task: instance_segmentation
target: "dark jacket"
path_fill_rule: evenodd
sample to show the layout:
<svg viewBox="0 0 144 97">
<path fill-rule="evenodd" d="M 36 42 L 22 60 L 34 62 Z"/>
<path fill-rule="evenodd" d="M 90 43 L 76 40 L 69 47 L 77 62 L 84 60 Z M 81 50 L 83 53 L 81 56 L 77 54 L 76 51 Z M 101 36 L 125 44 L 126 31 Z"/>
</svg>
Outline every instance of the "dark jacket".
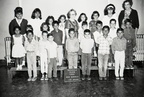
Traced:
<svg viewBox="0 0 144 97">
<path fill-rule="evenodd" d="M 136 10 L 132 9 L 132 10 L 129 17 L 132 21 L 132 26 L 135 30 L 135 28 L 139 28 L 139 21 L 138 14 Z M 118 19 L 119 25 L 119 27 L 121 27 L 124 16 L 125 11 L 123 10 L 122 10 L 119 15 Z"/>
<path fill-rule="evenodd" d="M 17 19 L 14 19 L 10 22 L 9 27 L 9 33 L 11 36 L 15 34 L 14 29 L 15 26 L 19 26 L 16 20 Z M 26 29 L 28 22 L 26 19 L 22 19 L 21 25 L 20 23 L 21 30 L 20 34 L 22 34 L 22 35 L 26 33 Z"/>
</svg>

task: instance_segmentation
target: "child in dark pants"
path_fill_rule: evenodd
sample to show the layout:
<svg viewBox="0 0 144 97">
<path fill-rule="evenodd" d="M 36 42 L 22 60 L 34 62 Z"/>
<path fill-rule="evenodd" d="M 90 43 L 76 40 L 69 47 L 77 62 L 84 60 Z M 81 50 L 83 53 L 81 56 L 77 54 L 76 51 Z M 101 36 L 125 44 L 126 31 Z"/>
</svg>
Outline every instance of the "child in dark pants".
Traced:
<svg viewBox="0 0 144 97">
<path fill-rule="evenodd" d="M 132 67 L 133 65 L 133 61 L 132 63 L 133 57 L 133 50 L 136 46 L 136 44 L 135 31 L 132 27 L 132 24 L 130 19 L 126 19 L 125 22 L 126 29 L 125 27 L 124 32 L 124 37 L 125 37 L 127 41 L 125 55 L 126 55 L 125 59 L 126 57 L 125 62 L 126 67 Z"/>
<path fill-rule="evenodd" d="M 82 63 L 82 71 L 83 77 L 82 75 L 82 80 L 85 80 L 86 74 L 87 76 L 87 80 L 91 80 L 90 75 L 90 71 L 92 56 L 92 49 L 94 46 L 94 41 L 95 40 L 91 39 L 91 34 L 89 29 L 85 29 L 87 30 L 84 30 L 84 37 L 81 41 L 80 43 L 80 47 L 82 50 L 82 61 L 81 59 Z"/>
</svg>

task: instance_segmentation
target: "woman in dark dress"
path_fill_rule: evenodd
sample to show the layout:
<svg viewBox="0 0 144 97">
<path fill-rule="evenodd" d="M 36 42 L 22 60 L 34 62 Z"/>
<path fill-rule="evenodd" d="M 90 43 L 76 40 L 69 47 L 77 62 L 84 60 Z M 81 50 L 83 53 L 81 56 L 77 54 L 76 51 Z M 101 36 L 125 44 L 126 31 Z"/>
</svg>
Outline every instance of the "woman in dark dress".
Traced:
<svg viewBox="0 0 144 97">
<path fill-rule="evenodd" d="M 132 26 L 135 30 L 135 34 L 137 34 L 139 26 L 139 20 L 137 11 L 134 9 L 132 9 L 133 2 L 131 1 L 133 0 L 125 0 L 123 3 L 123 9 L 125 9 L 121 11 L 118 18 L 119 23 L 119 27 L 124 28 L 125 28 L 124 22 L 126 19 L 130 19 L 132 23 Z"/>
<path fill-rule="evenodd" d="M 69 38 L 68 31 L 70 28 L 74 28 L 75 30 L 76 35 L 78 38 L 78 33 L 79 25 L 75 18 L 76 18 L 77 13 L 76 12 L 74 9 L 71 9 L 67 14 L 68 19 L 65 24 L 65 25 L 66 38 Z"/>
</svg>

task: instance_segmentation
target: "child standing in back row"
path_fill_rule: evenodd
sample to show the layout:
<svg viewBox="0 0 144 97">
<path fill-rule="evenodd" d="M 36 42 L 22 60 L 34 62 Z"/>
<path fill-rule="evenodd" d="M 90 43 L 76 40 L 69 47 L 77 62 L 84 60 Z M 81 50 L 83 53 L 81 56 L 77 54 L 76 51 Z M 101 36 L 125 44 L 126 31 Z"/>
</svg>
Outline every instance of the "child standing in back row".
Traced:
<svg viewBox="0 0 144 97">
<path fill-rule="evenodd" d="M 109 35 L 112 39 L 113 40 L 116 36 L 117 38 L 117 32 L 116 23 L 117 23 L 115 19 L 111 19 L 110 22 L 110 30 Z M 112 48 L 110 48 L 109 61 L 108 65 L 109 67 L 114 66 L 114 56 L 112 52 Z"/>
<path fill-rule="evenodd" d="M 76 37 L 76 34 L 74 29 L 72 28 L 70 28 L 69 31 L 69 37 L 66 41 L 66 47 L 67 53 L 68 57 L 67 55 L 68 59 L 68 65 L 69 69 L 76 68 L 77 68 L 78 55 L 79 47 L 79 41 Z"/>
<path fill-rule="evenodd" d="M 57 50 L 58 48 L 58 56 L 59 62 L 57 62 L 57 66 L 61 66 L 62 65 L 63 57 L 63 44 L 62 46 L 63 38 L 63 33 L 59 28 L 59 22 L 58 21 L 54 21 L 53 24 L 53 26 L 54 30 L 50 33 L 52 34 L 54 38 L 54 42 L 56 42 L 58 46 Z"/>
</svg>

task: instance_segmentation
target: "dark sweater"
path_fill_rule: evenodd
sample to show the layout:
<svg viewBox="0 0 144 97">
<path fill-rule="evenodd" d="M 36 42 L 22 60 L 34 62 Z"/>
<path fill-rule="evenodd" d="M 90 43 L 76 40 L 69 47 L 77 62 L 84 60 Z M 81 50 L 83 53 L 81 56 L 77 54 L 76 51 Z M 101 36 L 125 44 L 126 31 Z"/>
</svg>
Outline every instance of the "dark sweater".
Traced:
<svg viewBox="0 0 144 97">
<path fill-rule="evenodd" d="M 16 20 L 17 19 L 14 19 L 10 22 L 9 27 L 9 33 L 11 36 L 15 34 L 14 29 L 15 26 L 19 26 Z M 26 29 L 28 22 L 26 19 L 22 19 L 21 25 L 20 23 L 21 30 L 20 34 L 22 34 L 22 35 L 26 33 Z"/>
<path fill-rule="evenodd" d="M 138 14 L 136 10 L 132 9 L 132 10 L 129 17 L 132 21 L 132 26 L 135 30 L 135 28 L 139 28 L 139 21 Z M 119 27 L 121 27 L 124 16 L 125 11 L 123 10 L 122 10 L 119 15 L 118 19 L 119 25 Z"/>
<path fill-rule="evenodd" d="M 62 45 L 63 33 L 61 30 L 57 30 L 59 31 L 57 32 L 54 30 L 50 33 L 53 34 L 54 38 L 54 40 L 57 44 L 58 45 Z"/>
</svg>

